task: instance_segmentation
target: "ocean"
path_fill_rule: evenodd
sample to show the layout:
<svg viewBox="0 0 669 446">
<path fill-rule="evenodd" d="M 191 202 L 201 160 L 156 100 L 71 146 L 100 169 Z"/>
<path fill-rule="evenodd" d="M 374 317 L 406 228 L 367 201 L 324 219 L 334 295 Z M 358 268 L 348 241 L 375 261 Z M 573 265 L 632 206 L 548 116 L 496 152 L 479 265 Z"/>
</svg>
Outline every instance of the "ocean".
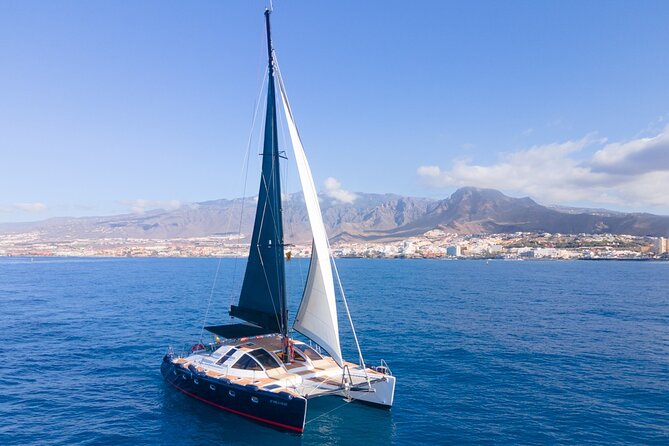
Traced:
<svg viewBox="0 0 669 446">
<path fill-rule="evenodd" d="M 398 379 L 394 406 L 390 412 L 332 397 L 311 400 L 304 435 L 281 432 L 203 404 L 175 391 L 161 379 L 160 363 L 169 345 L 178 351 L 192 345 L 200 335 L 206 314 L 209 323 L 224 322 L 229 305 L 234 302 L 245 264 L 245 259 L 182 259 L 0 258 L 0 445 L 99 445 L 142 444 L 198 445 L 473 444 L 669 444 L 669 262 L 460 261 L 341 259 L 338 265 L 365 358 L 371 365 L 385 359 Z M 287 263 L 288 286 L 294 315 L 309 263 L 299 259 Z M 344 357 L 355 362 L 357 355 L 347 330 L 342 330 Z"/>
</svg>

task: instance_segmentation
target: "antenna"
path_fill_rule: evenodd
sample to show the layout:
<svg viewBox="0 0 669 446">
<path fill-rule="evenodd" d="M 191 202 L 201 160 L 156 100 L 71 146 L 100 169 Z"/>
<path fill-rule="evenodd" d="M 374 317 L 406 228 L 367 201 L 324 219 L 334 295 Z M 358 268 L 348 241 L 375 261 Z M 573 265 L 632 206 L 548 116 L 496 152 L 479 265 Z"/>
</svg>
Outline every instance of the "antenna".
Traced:
<svg viewBox="0 0 669 446">
<path fill-rule="evenodd" d="M 271 9 L 266 9 L 264 14 L 265 16 L 266 28 L 267 42 L 270 76 L 272 76 L 274 71 L 273 50 L 271 40 L 270 21 L 270 17 Z"/>
</svg>

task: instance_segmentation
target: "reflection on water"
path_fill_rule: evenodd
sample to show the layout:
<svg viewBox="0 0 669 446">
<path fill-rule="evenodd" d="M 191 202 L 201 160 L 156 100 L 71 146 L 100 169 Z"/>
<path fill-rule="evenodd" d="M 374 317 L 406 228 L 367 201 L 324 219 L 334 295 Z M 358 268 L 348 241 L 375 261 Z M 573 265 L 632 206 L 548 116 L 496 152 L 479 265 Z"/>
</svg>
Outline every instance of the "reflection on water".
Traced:
<svg viewBox="0 0 669 446">
<path fill-rule="evenodd" d="M 160 437 L 174 439 L 177 444 L 249 444 L 298 445 L 327 445 L 341 444 L 343 432 L 356 432 L 356 442 L 363 444 L 392 444 L 394 429 L 391 410 L 381 409 L 356 402 L 347 403 L 343 398 L 331 396 L 313 399 L 308 402 L 307 424 L 303 435 L 283 431 L 207 405 L 180 393 L 165 383 L 161 389 L 161 397 L 162 405 L 160 409 L 161 431 Z"/>
</svg>

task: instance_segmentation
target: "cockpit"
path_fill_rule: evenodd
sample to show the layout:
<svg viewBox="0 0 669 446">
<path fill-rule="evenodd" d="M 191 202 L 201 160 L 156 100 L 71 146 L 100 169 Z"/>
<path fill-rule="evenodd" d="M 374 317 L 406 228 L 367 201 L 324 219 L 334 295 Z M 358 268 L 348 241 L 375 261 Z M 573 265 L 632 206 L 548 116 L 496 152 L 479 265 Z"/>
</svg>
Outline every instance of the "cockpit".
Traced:
<svg viewBox="0 0 669 446">
<path fill-rule="evenodd" d="M 305 366 L 311 368 L 313 362 L 325 359 L 318 351 L 303 342 L 291 340 L 287 358 L 283 348 L 277 338 L 264 338 L 259 341 L 255 339 L 251 342 L 249 341 L 221 347 L 211 355 L 211 363 L 221 367 L 239 370 L 252 371 L 270 371 L 277 369 L 291 370 Z"/>
<path fill-rule="evenodd" d="M 236 353 L 242 350 L 232 346 L 220 359 L 216 360 L 216 364 L 221 366 L 226 365 L 232 368 L 243 370 L 249 370 L 256 371 L 269 370 L 282 367 L 277 359 L 269 352 L 263 348 L 257 348 L 253 350 L 243 352 L 240 356 Z"/>
</svg>

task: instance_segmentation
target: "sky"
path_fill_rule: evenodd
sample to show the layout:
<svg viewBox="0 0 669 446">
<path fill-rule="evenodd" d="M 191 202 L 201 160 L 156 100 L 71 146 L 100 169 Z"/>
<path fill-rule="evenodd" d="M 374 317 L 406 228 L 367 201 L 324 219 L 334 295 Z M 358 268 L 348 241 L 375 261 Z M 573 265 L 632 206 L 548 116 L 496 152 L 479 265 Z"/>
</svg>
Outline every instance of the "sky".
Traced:
<svg viewBox="0 0 669 446">
<path fill-rule="evenodd" d="M 274 45 L 295 117 L 319 189 L 343 202 L 356 200 L 356 192 L 389 193 L 445 199 L 460 186 L 490 187 L 516 197 L 530 196 L 540 203 L 669 214 L 669 2 L 665 1 L 349 1 L 275 0 L 272 18 Z M 176 207 L 186 203 L 256 194 L 260 147 L 251 129 L 266 64 L 263 12 L 267 2 L 251 0 L 181 2 L 163 1 L 64 1 L 1 0 L 0 11 L 0 222 L 32 221 L 59 216 L 105 215 Z M 285 182 L 287 191 L 298 191 L 297 173 L 289 158 Z M 246 154 L 250 152 L 248 176 L 244 167 Z"/>
</svg>

